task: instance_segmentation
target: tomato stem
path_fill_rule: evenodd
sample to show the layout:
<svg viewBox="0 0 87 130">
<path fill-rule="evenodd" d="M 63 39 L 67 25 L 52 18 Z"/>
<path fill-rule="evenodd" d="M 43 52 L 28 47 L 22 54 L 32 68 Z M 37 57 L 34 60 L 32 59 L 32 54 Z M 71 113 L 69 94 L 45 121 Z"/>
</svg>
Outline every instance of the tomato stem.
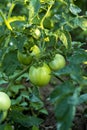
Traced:
<svg viewBox="0 0 87 130">
<path fill-rule="evenodd" d="M 55 75 L 56 78 L 62 82 L 64 82 L 63 78 L 62 80 L 61 77 Z"/>
<path fill-rule="evenodd" d="M 48 8 L 46 13 L 42 19 L 40 25 L 42 29 L 44 29 L 43 24 L 43 23 L 49 12 L 52 7 L 53 4 L 51 4 Z"/>
<path fill-rule="evenodd" d="M 15 5 L 16 4 L 12 3 L 8 13 L 8 19 L 10 17 L 15 6 Z"/>
</svg>

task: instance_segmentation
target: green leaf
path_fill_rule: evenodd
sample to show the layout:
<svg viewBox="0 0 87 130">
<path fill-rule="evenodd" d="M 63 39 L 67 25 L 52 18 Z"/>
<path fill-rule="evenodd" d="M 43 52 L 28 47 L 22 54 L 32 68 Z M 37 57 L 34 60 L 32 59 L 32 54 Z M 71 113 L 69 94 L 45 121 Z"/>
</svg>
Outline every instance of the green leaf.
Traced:
<svg viewBox="0 0 87 130">
<path fill-rule="evenodd" d="M 5 72 L 5 74 L 9 76 L 10 75 L 12 75 L 15 71 L 17 67 L 19 64 L 17 58 L 16 51 L 12 51 L 8 52 L 5 56 L 3 60 L 2 65 L 3 72 Z"/>
<path fill-rule="evenodd" d="M 33 125 L 32 130 L 38 130 L 40 129 L 36 126 L 34 126 Z"/>
<path fill-rule="evenodd" d="M 58 30 L 58 36 L 60 40 L 61 40 L 63 44 L 66 48 L 67 49 L 71 49 L 71 37 L 69 33 L 70 32 L 60 30 L 59 32 Z"/>
<path fill-rule="evenodd" d="M 65 76 L 70 76 L 71 78 L 72 79 L 77 82 L 80 82 L 82 79 L 82 72 L 80 66 L 81 65 L 72 64 L 67 65 L 65 68 L 64 68 L 58 71 L 54 72 L 54 75 L 58 76 L 67 75 Z"/>
<path fill-rule="evenodd" d="M 80 90 L 80 88 L 75 88 L 72 84 L 72 83 L 68 81 L 69 82 L 66 82 L 60 85 L 55 88 L 51 95 L 51 100 L 55 107 L 55 110 L 54 110 L 56 118 L 58 122 L 57 126 L 58 130 L 69 130 L 70 126 L 71 127 L 73 119 L 74 119 L 75 114 L 76 110 L 76 106 L 78 103 L 79 96 Z"/>
<path fill-rule="evenodd" d="M 8 124 L 7 124 L 4 129 L 5 130 L 13 130 L 12 126 Z"/>
<path fill-rule="evenodd" d="M 72 14 L 77 15 L 79 15 L 77 14 L 81 12 L 81 9 L 77 6 L 73 4 L 70 4 L 70 8 L 69 9 Z"/>
<path fill-rule="evenodd" d="M 17 85 L 11 85 L 10 90 L 15 93 L 17 94 L 19 91 L 20 90 L 25 88 L 25 86 L 21 84 Z"/>
<path fill-rule="evenodd" d="M 87 102 L 87 94 L 84 94 L 80 95 L 79 99 L 78 104 L 83 104 L 81 103 Z"/>
<path fill-rule="evenodd" d="M 80 23 L 79 25 L 85 32 L 87 29 L 87 19 L 85 18 L 81 18 L 79 19 Z"/>
<path fill-rule="evenodd" d="M 78 49 L 80 50 L 75 51 L 73 55 L 69 58 L 69 62 L 72 64 L 78 64 L 78 65 L 86 61 L 87 61 L 87 52 L 83 51 L 85 50 Z"/>
<path fill-rule="evenodd" d="M 83 30 L 86 31 L 87 29 L 87 19 L 83 17 L 77 17 L 72 20 L 74 21 L 72 21 L 75 27 L 79 27 Z"/>
<path fill-rule="evenodd" d="M 0 130 L 13 130 L 12 126 L 9 124 L 0 124 Z"/>
<path fill-rule="evenodd" d="M 31 103 L 30 104 L 31 108 L 32 107 L 36 110 L 37 110 L 41 109 L 44 105 L 40 98 L 33 94 L 31 94 L 30 96 L 29 94 L 29 99 Z"/>
<path fill-rule="evenodd" d="M 29 6 L 29 20 L 31 24 L 32 21 L 38 13 L 40 8 L 40 1 L 38 0 L 31 0 Z"/>
<path fill-rule="evenodd" d="M 15 110 L 14 110 L 12 111 L 11 111 L 10 115 L 10 119 L 15 122 L 22 125 L 23 126 L 28 128 L 35 125 L 36 126 L 40 125 L 43 121 L 43 120 L 37 117 L 27 115 L 29 114 L 25 115 L 20 112 Z"/>
<path fill-rule="evenodd" d="M 66 81 L 66 82 L 63 83 L 65 84 L 62 84 L 56 87 L 51 94 L 51 100 L 53 103 L 59 100 L 60 102 L 61 100 L 61 99 L 66 97 L 67 96 L 69 95 L 67 94 L 72 94 L 74 90 L 74 86 L 73 85 L 70 81 Z M 61 97 L 63 98 L 60 98 Z"/>
</svg>

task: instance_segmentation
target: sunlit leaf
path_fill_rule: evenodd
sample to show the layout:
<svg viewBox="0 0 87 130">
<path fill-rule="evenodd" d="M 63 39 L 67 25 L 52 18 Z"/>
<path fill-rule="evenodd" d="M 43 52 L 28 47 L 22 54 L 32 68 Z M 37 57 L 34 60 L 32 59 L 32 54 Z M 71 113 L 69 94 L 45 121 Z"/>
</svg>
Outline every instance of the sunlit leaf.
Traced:
<svg viewBox="0 0 87 130">
<path fill-rule="evenodd" d="M 70 8 L 69 8 L 72 14 L 76 15 L 81 12 L 81 9 L 77 6 L 73 4 L 70 4 Z"/>
<path fill-rule="evenodd" d="M 40 8 L 40 1 L 38 0 L 32 0 L 31 2 L 30 0 L 29 9 L 29 19 L 32 23 L 32 21 L 37 14 Z"/>
</svg>

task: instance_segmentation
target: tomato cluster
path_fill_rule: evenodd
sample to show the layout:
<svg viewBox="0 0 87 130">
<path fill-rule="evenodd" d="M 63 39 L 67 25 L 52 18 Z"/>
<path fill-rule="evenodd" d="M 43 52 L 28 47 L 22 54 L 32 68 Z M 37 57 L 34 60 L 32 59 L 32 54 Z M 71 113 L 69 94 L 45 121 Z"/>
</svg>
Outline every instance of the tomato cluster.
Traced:
<svg viewBox="0 0 87 130">
<path fill-rule="evenodd" d="M 29 72 L 29 77 L 31 82 L 37 86 L 43 86 L 48 84 L 51 78 L 51 71 L 54 71 L 62 69 L 65 65 L 66 63 L 65 59 L 62 55 L 58 54 L 56 54 L 53 59 L 49 62 L 49 65 L 48 65 L 45 63 L 44 62 L 42 66 L 36 66 L 38 67 L 32 66 L 30 67 Z"/>
<path fill-rule="evenodd" d="M 1 120 L 1 122 L 4 121 L 7 115 L 7 112 L 11 105 L 11 101 L 9 97 L 6 93 L 2 92 L 0 92 L 0 108 L 1 118 L 0 122 Z"/>
<path fill-rule="evenodd" d="M 29 74 L 29 80 L 35 85 L 40 87 L 43 86 L 47 85 L 50 81 L 51 77 L 51 73 L 52 71 L 56 71 L 61 69 L 65 66 L 66 62 L 64 56 L 58 53 L 54 53 L 56 54 L 50 58 L 50 56 L 49 58 L 47 54 L 45 57 L 46 58 L 50 59 L 50 61 L 46 62 L 45 58 L 44 60 L 43 58 L 44 52 L 41 52 L 41 48 L 39 48 L 39 46 L 34 44 L 34 45 L 29 48 L 28 49 L 28 54 L 27 52 L 21 53 L 23 52 L 18 51 L 17 56 L 20 63 L 24 65 L 30 65 Z M 41 36 L 41 33 L 39 29 L 37 28 L 34 29 L 36 30 L 31 30 L 31 32 L 34 38 L 37 39 Z M 37 65 L 36 63 L 37 61 Z"/>
</svg>

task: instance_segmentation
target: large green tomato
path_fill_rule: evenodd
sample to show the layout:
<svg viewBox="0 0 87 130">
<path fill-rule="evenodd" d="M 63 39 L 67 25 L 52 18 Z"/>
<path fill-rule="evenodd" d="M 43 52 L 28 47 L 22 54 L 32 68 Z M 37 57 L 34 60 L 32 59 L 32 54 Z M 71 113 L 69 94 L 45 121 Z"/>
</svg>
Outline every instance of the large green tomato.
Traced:
<svg viewBox="0 0 87 130">
<path fill-rule="evenodd" d="M 53 60 L 49 62 L 49 65 L 51 69 L 55 71 L 58 70 L 62 69 L 65 65 L 66 63 L 65 58 L 60 54 L 56 54 L 53 59 Z"/>
<path fill-rule="evenodd" d="M 40 50 L 38 46 L 36 45 L 34 45 L 34 46 L 30 48 L 30 52 L 31 52 L 29 55 L 21 53 L 19 50 L 17 54 L 18 61 L 19 59 L 19 62 L 25 65 L 29 65 L 31 63 L 33 55 L 34 56 L 38 57 L 39 53 L 40 55 Z"/>
<path fill-rule="evenodd" d="M 0 111 L 5 111 L 9 109 L 11 105 L 11 101 L 9 97 L 6 93 L 2 92 L 0 92 Z"/>
<path fill-rule="evenodd" d="M 2 122 L 6 119 L 7 115 L 7 111 L 2 111 L 1 114 L 2 112 L 1 121 Z"/>
<path fill-rule="evenodd" d="M 35 85 L 41 87 L 39 86 L 44 86 L 48 84 L 51 78 L 51 71 L 49 67 L 45 62 L 42 66 L 34 67 L 36 66 L 31 66 L 29 72 L 29 78 L 31 82 Z"/>
</svg>

